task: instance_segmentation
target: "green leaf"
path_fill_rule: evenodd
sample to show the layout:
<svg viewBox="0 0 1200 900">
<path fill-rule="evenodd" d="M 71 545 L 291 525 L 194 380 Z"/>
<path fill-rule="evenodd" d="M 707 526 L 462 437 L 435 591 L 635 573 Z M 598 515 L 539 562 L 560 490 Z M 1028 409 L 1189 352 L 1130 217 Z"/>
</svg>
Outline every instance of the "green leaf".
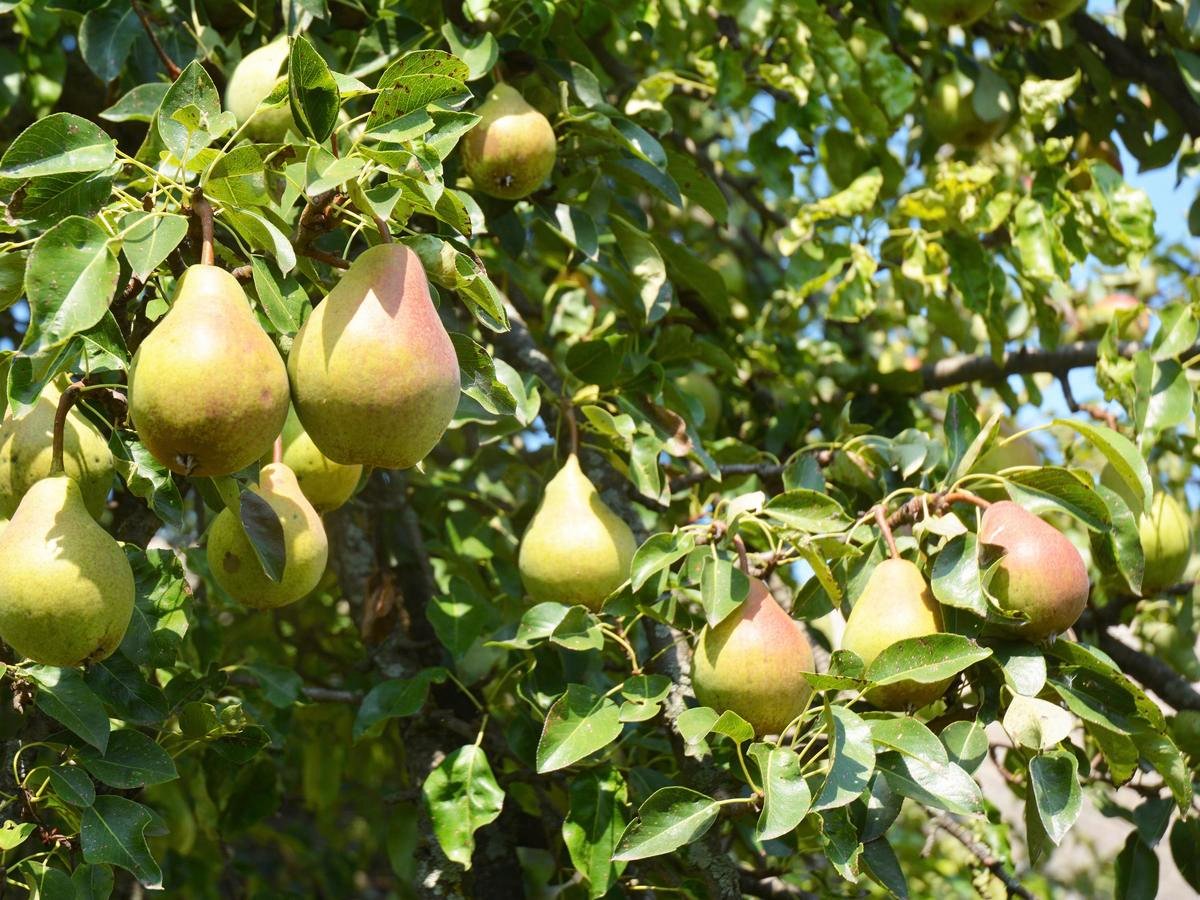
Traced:
<svg viewBox="0 0 1200 900">
<path fill-rule="evenodd" d="M 756 826 L 756 835 L 760 841 L 782 837 L 795 829 L 808 813 L 812 802 L 811 791 L 802 771 L 803 767 L 799 756 L 793 749 L 756 742 L 749 750 L 749 754 L 757 763 L 764 792 L 764 804 Z"/>
<path fill-rule="evenodd" d="M 161 872 L 146 843 L 146 830 L 156 819 L 146 807 L 125 798 L 113 795 L 97 796 L 95 804 L 84 811 L 80 828 L 84 860 L 91 863 L 116 865 L 131 872 L 146 889 L 159 889 L 162 885 Z"/>
<path fill-rule="evenodd" d="M 890 892 L 892 896 L 903 899 L 908 897 L 908 888 L 905 875 L 894 850 L 885 836 L 863 844 L 862 862 L 869 876 Z"/>
<path fill-rule="evenodd" d="M 150 683 L 135 664 L 123 654 L 115 654 L 88 667 L 84 681 L 111 709 L 116 716 L 130 722 L 151 726 L 159 726 L 167 714 L 167 704 L 162 689 Z M 178 640 L 166 641 L 172 650 L 178 646 Z M 143 613 L 139 610 L 134 612 L 137 619 Z"/>
<path fill-rule="evenodd" d="M 882 718 L 872 718 L 867 720 L 873 742 L 888 751 L 896 751 L 913 757 L 936 767 L 944 765 L 949 761 L 945 747 L 931 731 L 922 723 L 912 718 L 887 716 Z"/>
<path fill-rule="evenodd" d="M 1140 511 L 1147 511 L 1154 489 L 1147 466 L 1136 446 L 1125 436 L 1103 425 L 1072 419 L 1055 419 L 1054 424 L 1072 429 L 1089 441 L 1101 452 L 1126 488 L 1125 492 L 1134 499 L 1134 506 L 1140 505 Z"/>
<path fill-rule="evenodd" d="M 986 758 L 989 746 L 989 742 L 986 730 L 979 721 L 959 721 L 948 724 L 938 737 L 946 748 L 949 760 L 963 768 L 969 774 L 975 773 Z"/>
<path fill-rule="evenodd" d="M 717 819 L 720 808 L 718 803 L 705 795 L 687 788 L 671 786 L 656 790 L 638 809 L 638 818 L 625 829 L 614 855 L 614 861 L 631 861 L 670 853 L 702 837 Z"/>
<path fill-rule="evenodd" d="M 43 176 L 95 172 L 108 168 L 116 159 L 116 142 L 94 123 L 66 112 L 48 115 L 28 127 L 12 141 L 0 159 L 0 179 L 29 179 Z"/>
<path fill-rule="evenodd" d="M 709 627 L 715 627 L 741 606 L 749 594 L 750 586 L 749 577 L 729 561 L 718 557 L 706 556 L 701 573 L 701 600 Z"/>
<path fill-rule="evenodd" d="M 210 76 L 199 61 L 195 60 L 188 64 L 165 94 L 156 118 L 157 129 L 162 142 L 178 160 L 185 164 L 190 162 L 232 123 L 222 118 L 220 97 Z"/>
<path fill-rule="evenodd" d="M 30 322 L 21 346 L 41 351 L 60 345 L 75 335 L 96 325 L 103 317 L 115 293 L 119 272 L 118 260 L 110 250 L 107 234 L 96 222 L 72 215 L 58 223 L 38 239 L 31 252 L 25 276 L 25 291 L 31 307 Z"/>
<path fill-rule="evenodd" d="M 848 805 L 859 797 L 867 787 L 875 767 L 876 757 L 872 744 L 870 727 L 864 720 L 846 707 L 826 706 L 826 719 L 831 759 L 831 764 L 823 785 L 813 805 L 815 811 Z"/>
<path fill-rule="evenodd" d="M 886 685 L 909 681 L 925 684 L 934 684 L 945 680 L 991 655 L 992 651 L 969 638 L 949 633 L 939 633 L 933 635 L 896 641 L 881 652 L 866 670 L 865 678 L 877 685 Z"/>
<path fill-rule="evenodd" d="M 58 765 L 46 770 L 52 788 L 59 798 L 71 805 L 81 808 L 91 806 L 95 801 L 96 793 L 93 781 L 83 769 L 72 765 Z"/>
<path fill-rule="evenodd" d="M 0 850 L 6 851 L 14 849 L 24 842 L 38 826 L 36 822 L 24 822 L 18 823 L 7 819 L 0 828 Z"/>
<path fill-rule="evenodd" d="M 631 565 L 631 589 L 636 593 L 656 574 L 668 568 L 695 548 L 695 535 L 690 532 L 671 532 L 653 535 L 644 542 L 634 554 Z"/>
<path fill-rule="evenodd" d="M 46 666 L 35 666 L 28 669 L 28 673 L 38 686 L 36 705 L 43 711 L 103 753 L 109 741 L 109 719 L 100 700 L 84 682 L 80 672 L 74 669 L 63 669 Z"/>
<path fill-rule="evenodd" d="M 178 777 L 174 763 L 165 750 L 146 735 L 131 729 L 121 729 L 112 733 L 105 750 L 102 754 L 90 748 L 84 748 L 79 755 L 81 764 L 94 776 L 105 784 L 120 789 L 131 789 L 170 781 Z"/>
<path fill-rule="evenodd" d="M 352 733 L 355 742 L 376 725 L 392 718 L 413 716 L 422 708 L 427 697 L 430 683 L 443 683 L 448 675 L 444 669 L 438 667 L 423 670 L 414 677 L 406 679 L 392 679 L 376 685 L 364 698 L 357 714 Z"/>
<path fill-rule="evenodd" d="M 1056 704 L 1034 697 L 1015 695 L 1003 717 L 1003 725 L 1008 734 L 1018 745 L 1036 750 L 1049 750 L 1065 740 L 1078 723 L 1075 716 Z"/>
<path fill-rule="evenodd" d="M 450 753 L 426 778 L 422 791 L 433 825 L 434 834 L 445 855 L 469 870 L 474 849 L 474 832 L 499 817 L 504 802 L 504 792 L 497 784 L 484 751 L 477 745 L 466 745 Z"/>
<path fill-rule="evenodd" d="M 1155 900 L 1159 895 L 1159 860 L 1154 850 L 1146 845 L 1135 830 L 1128 835 L 1124 846 L 1115 859 L 1116 884 L 1114 894 L 1115 900 Z M 1195 856 L 1195 846 L 1191 852 Z"/>
<path fill-rule="evenodd" d="M 968 533 L 956 536 L 946 543 L 935 557 L 931 573 L 931 589 L 937 601 L 944 605 L 967 610 L 982 618 L 987 616 L 987 602 L 981 585 L 976 535 Z"/>
<path fill-rule="evenodd" d="M 303 686 L 303 682 L 299 674 L 291 668 L 262 662 L 256 662 L 241 667 L 253 676 L 258 683 L 268 703 L 279 709 L 285 709 L 293 704 L 300 698 Z"/>
<path fill-rule="evenodd" d="M 478 402 L 486 411 L 494 415 L 511 416 L 516 413 L 516 401 L 509 389 L 497 377 L 494 361 L 484 348 L 467 335 L 452 331 L 450 336 L 457 355 L 464 394 Z"/>
<path fill-rule="evenodd" d="M 1200 846 L 1200 818 L 1185 819 L 1180 818 L 1175 823 L 1171 831 L 1169 841 L 1172 857 L 1182 877 L 1193 890 L 1200 892 L 1200 856 L 1195 849 Z"/>
<path fill-rule="evenodd" d="M 46 865 L 40 860 L 28 858 L 21 861 L 16 868 L 24 871 L 29 889 L 30 900 L 77 900 L 74 885 L 70 875 L 61 869 Z"/>
<path fill-rule="evenodd" d="M 959 814 L 976 814 L 982 812 L 982 797 L 978 784 L 964 770 L 954 763 L 931 765 L 914 756 L 888 751 L 877 758 L 877 766 L 893 790 L 924 805 Z"/>
<path fill-rule="evenodd" d="M 122 248 L 135 277 L 145 280 L 152 273 L 165 261 L 167 257 L 182 241 L 188 231 L 188 221 L 185 217 L 174 214 L 158 214 L 133 212 L 122 218 L 120 231 L 124 233 Z"/>
<path fill-rule="evenodd" d="M 584 685 L 569 684 L 566 691 L 551 707 L 547 713 L 536 753 L 537 773 L 542 774 L 566 767 L 606 747 L 621 734 L 620 708 L 610 698 L 600 696 Z"/>
<path fill-rule="evenodd" d="M 1078 778 L 1078 761 L 1072 752 L 1060 750 L 1041 754 L 1033 758 L 1029 764 L 1029 778 L 1032 789 L 1031 797 L 1047 837 L 1056 845 L 1060 843 L 1078 817 L 1082 807 L 1082 795 Z"/>
<path fill-rule="evenodd" d="M 79 33 L 79 49 L 84 61 L 102 82 L 112 81 L 120 75 L 135 41 L 142 33 L 142 26 L 131 4 L 120 0 L 108 0 L 103 5 L 88 12 L 83 18 Z"/>
<path fill-rule="evenodd" d="M 822 493 L 807 489 L 794 489 L 775 496 L 764 506 L 764 513 L 787 527 L 810 533 L 838 533 L 846 530 L 852 523 L 842 507 L 836 500 Z"/>
<path fill-rule="evenodd" d="M 586 771 L 572 779 L 568 787 L 569 809 L 562 825 L 562 835 L 573 865 L 588 882 L 590 898 L 603 897 L 615 883 L 624 869 L 624 864 L 612 860 L 626 823 L 622 810 L 627 802 L 627 792 L 624 780 L 616 769 Z"/>
<path fill-rule="evenodd" d="M 277 583 L 281 580 L 286 563 L 286 548 L 282 522 L 279 515 L 262 496 L 246 488 L 239 496 L 238 517 L 265 574 L 272 581 Z"/>
<path fill-rule="evenodd" d="M 212 164 L 205 174 L 204 189 L 206 196 L 223 204 L 241 207 L 266 205 L 269 200 L 264 162 L 257 148 L 252 145 L 241 145 L 224 154 Z"/>
<path fill-rule="evenodd" d="M 302 135 L 312 138 L 318 143 L 323 143 L 331 134 L 336 124 L 340 105 L 340 99 L 337 84 L 324 60 L 303 35 L 292 37 L 288 68 L 289 99 L 293 118 Z"/>
<path fill-rule="evenodd" d="M 147 123 L 152 122 L 170 86 L 163 82 L 152 82 L 152 83 L 136 85 L 119 99 L 116 103 L 99 113 L 99 117 L 112 122 L 134 121 Z"/>
<path fill-rule="evenodd" d="M 376 99 L 365 128 L 370 131 L 444 98 L 467 93 L 465 82 L 471 72 L 466 63 L 451 54 L 436 50 L 417 50 L 405 54 L 388 66 L 379 79 Z"/>
<path fill-rule="evenodd" d="M 269 263 L 260 257 L 252 255 L 250 258 L 254 288 L 261 307 L 274 328 L 282 334 L 294 335 L 299 329 L 308 310 L 308 299 L 303 289 L 290 278 L 283 280 L 288 290 L 285 294 Z"/>
</svg>

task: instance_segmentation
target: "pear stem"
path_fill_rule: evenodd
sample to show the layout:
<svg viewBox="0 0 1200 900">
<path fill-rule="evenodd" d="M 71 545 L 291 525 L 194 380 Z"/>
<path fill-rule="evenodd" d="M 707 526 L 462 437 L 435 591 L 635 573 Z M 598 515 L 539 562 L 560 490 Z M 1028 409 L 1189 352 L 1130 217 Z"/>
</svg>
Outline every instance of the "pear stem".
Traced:
<svg viewBox="0 0 1200 900">
<path fill-rule="evenodd" d="M 380 235 L 381 242 L 387 244 L 393 243 L 393 238 L 387 223 L 380 215 L 372 213 L 372 215 Z"/>
<path fill-rule="evenodd" d="M 991 503 L 983 498 L 976 495 L 970 492 L 961 490 L 950 492 L 944 496 L 944 502 L 948 505 L 958 502 L 968 503 L 976 506 L 982 509 L 986 509 L 990 507 Z"/>
<path fill-rule="evenodd" d="M 275 439 L 273 446 L 272 457 L 273 463 L 277 464 L 282 462 L 283 448 L 281 435 Z"/>
<path fill-rule="evenodd" d="M 579 451 L 579 441 L 578 426 L 573 406 L 569 402 L 564 400 L 562 405 L 563 415 L 568 425 L 570 453 L 577 456 Z"/>
<path fill-rule="evenodd" d="M 56 410 L 53 428 L 51 469 L 49 473 L 51 477 L 62 475 L 64 471 L 64 440 L 65 424 L 68 413 L 85 386 L 82 381 L 74 381 L 61 394 Z"/>
<path fill-rule="evenodd" d="M 198 189 L 192 197 L 192 210 L 199 220 L 201 231 L 201 241 L 200 264 L 211 266 L 215 264 L 215 258 L 213 224 L 213 209 L 211 205 Z"/>
<path fill-rule="evenodd" d="M 891 559 L 899 559 L 900 556 L 891 527 L 888 525 L 886 510 L 882 505 L 877 505 L 874 509 L 874 517 L 886 543 Z"/>
<path fill-rule="evenodd" d="M 740 535 L 736 534 L 731 538 L 739 558 L 739 566 L 744 574 L 749 578 L 751 574 L 748 557 L 744 541 Z"/>
</svg>

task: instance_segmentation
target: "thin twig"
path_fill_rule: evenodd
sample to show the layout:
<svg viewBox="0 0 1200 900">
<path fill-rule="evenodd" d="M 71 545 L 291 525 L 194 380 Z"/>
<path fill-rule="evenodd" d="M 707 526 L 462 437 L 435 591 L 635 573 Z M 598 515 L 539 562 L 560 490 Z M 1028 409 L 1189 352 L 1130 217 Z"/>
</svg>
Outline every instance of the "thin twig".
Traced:
<svg viewBox="0 0 1200 900">
<path fill-rule="evenodd" d="M 314 247 L 305 247 L 298 252 L 307 257 L 319 261 L 336 268 L 345 270 L 350 268 L 350 263 L 345 259 Z"/>
<path fill-rule="evenodd" d="M 379 232 L 380 238 L 382 243 L 389 244 L 393 242 L 393 238 L 387 223 L 380 215 L 372 213 L 372 216 Z"/>
<path fill-rule="evenodd" d="M 881 504 L 874 507 L 874 517 L 884 539 L 889 551 L 890 558 L 894 560 L 900 558 L 900 556 L 891 527 L 889 526 L 885 507 Z"/>
<path fill-rule="evenodd" d="M 130 0 L 130 4 L 133 10 L 138 17 L 153 47 L 166 69 L 169 76 L 173 81 L 179 77 L 182 71 L 180 67 L 174 62 L 163 47 L 154 31 L 148 15 L 137 0 Z"/>
<path fill-rule="evenodd" d="M 1009 897 L 1015 896 L 1028 900 L 1035 900 L 1034 896 L 1005 866 L 1003 862 L 986 845 L 981 842 L 964 826 L 945 812 L 929 813 L 933 824 L 954 838 L 980 861 L 982 865 L 1004 884 Z"/>
</svg>

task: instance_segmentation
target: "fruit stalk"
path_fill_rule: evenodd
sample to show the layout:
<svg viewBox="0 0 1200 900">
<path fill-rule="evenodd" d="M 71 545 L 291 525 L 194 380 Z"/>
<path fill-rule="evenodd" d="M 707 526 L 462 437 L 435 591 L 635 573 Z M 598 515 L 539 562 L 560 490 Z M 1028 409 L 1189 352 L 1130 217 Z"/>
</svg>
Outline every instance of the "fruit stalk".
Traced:
<svg viewBox="0 0 1200 900">
<path fill-rule="evenodd" d="M 83 381 L 73 381 L 61 394 L 56 410 L 53 428 L 52 445 L 52 457 L 49 475 L 52 477 L 64 474 L 64 437 L 65 425 L 68 414 L 84 387 Z"/>
<path fill-rule="evenodd" d="M 874 510 L 875 519 L 888 548 L 890 558 L 894 560 L 900 558 L 900 556 L 892 530 L 889 524 L 885 508 L 883 505 L 877 505 Z"/>
<path fill-rule="evenodd" d="M 211 205 L 198 189 L 193 196 L 192 203 L 192 210 L 199 220 L 201 231 L 201 240 L 200 263 L 204 265 L 215 265 L 215 258 L 213 224 L 213 209 Z"/>
<path fill-rule="evenodd" d="M 563 417 L 568 427 L 570 452 L 577 457 L 579 450 L 579 443 L 578 426 L 573 407 L 568 401 L 564 400 L 562 404 Z"/>
<path fill-rule="evenodd" d="M 744 541 L 740 535 L 734 535 L 732 541 L 737 552 L 739 560 L 739 566 L 744 574 L 749 578 L 751 575 L 747 552 Z"/>
</svg>

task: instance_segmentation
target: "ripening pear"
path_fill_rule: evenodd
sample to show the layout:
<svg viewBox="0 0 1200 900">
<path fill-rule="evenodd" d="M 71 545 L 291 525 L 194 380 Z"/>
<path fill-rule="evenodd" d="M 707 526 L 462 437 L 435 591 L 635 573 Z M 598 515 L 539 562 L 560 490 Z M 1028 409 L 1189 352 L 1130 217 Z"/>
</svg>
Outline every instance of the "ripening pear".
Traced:
<svg viewBox="0 0 1200 900">
<path fill-rule="evenodd" d="M 699 635 L 693 654 L 692 678 L 694 691 L 699 702 L 720 712 L 732 710 L 752 725 L 757 736 L 781 733 L 804 709 L 812 690 L 803 673 L 814 671 L 813 653 L 803 627 L 780 607 L 761 580 L 751 577 L 749 595 L 743 604 L 715 627 L 706 626 Z"/>
<path fill-rule="evenodd" d="M 707 374 L 698 369 L 692 369 L 674 381 L 680 393 L 695 399 L 699 404 L 703 412 L 703 421 L 699 427 L 702 432 L 709 435 L 713 433 L 720 418 L 722 410 L 722 394 Z"/>
<path fill-rule="evenodd" d="M 460 391 L 460 374 L 454 346 L 432 302 L 426 274 L 416 253 L 399 243 L 376 245 L 358 256 L 325 300 L 317 306 L 296 336 L 287 361 L 294 406 L 304 429 L 324 455 L 336 463 L 398 469 L 411 467 L 425 457 L 441 439 L 457 408 Z"/>
<path fill-rule="evenodd" d="M 1102 338 L 1118 312 L 1129 310 L 1140 310 L 1137 314 L 1119 330 L 1119 337 L 1124 340 L 1141 341 L 1146 335 L 1151 324 L 1149 310 L 1132 294 L 1118 292 L 1109 294 L 1092 304 L 1085 303 L 1076 310 L 1080 338 L 1087 340 L 1098 340 Z"/>
<path fill-rule="evenodd" d="M 554 168 L 556 156 L 556 138 L 550 122 L 543 114 L 526 102 L 519 92 L 507 84 L 500 83 L 494 87 L 485 102 L 475 111 L 481 118 L 463 140 L 462 149 L 464 166 L 478 190 L 499 198 L 515 200 L 526 197 L 542 184 Z"/>
<path fill-rule="evenodd" d="M 994 0 L 916 0 L 914 7 L 929 19 L 939 24 L 947 26 L 953 25 L 964 26 L 971 24 L 983 17 L 994 6 Z"/>
<path fill-rule="evenodd" d="M 926 111 L 926 123 L 931 134 L 941 143 L 947 143 L 959 147 L 977 147 L 997 137 L 1004 129 L 1008 121 L 1008 115 L 1001 115 L 994 119 L 984 119 L 975 108 L 974 95 L 977 83 L 965 73 L 958 69 L 944 75 L 934 83 Z M 1011 111 L 1014 102 L 1010 92 L 1006 90 Z"/>
<path fill-rule="evenodd" d="M 1027 19 L 1038 22 L 1043 22 L 1061 19 L 1072 13 L 1082 5 L 1085 0 L 1012 0 L 1012 7 L 1018 14 Z"/>
<path fill-rule="evenodd" d="M 24 495 L 10 523 L 0 535 L 0 635 L 19 655 L 45 665 L 69 667 L 106 659 L 121 644 L 132 615 L 135 593 L 133 574 L 124 552 L 116 540 L 97 523 L 87 509 L 79 482 L 64 474 L 38 480 Z"/>
<path fill-rule="evenodd" d="M 258 485 L 249 489 L 264 500 L 278 516 L 282 528 L 285 551 L 284 571 L 279 582 L 273 582 L 266 574 L 237 515 L 229 507 L 218 514 L 208 534 L 206 554 L 210 570 L 216 582 L 235 599 L 247 606 L 258 609 L 279 608 L 301 599 L 316 587 L 325 571 L 328 553 L 327 537 L 319 515 L 303 494 L 293 471 L 281 462 L 262 467 Z"/>
<path fill-rule="evenodd" d="M 1142 583 L 1142 594 L 1148 596 L 1181 582 L 1191 556 L 1192 544 L 1192 530 L 1188 514 L 1174 497 L 1162 491 L 1154 493 L 1149 512 L 1141 512 L 1124 483 L 1107 463 L 1101 473 L 1100 480 L 1103 485 L 1117 492 L 1133 510 L 1138 519 L 1139 535 L 1144 557 L 1144 569 Z"/>
<path fill-rule="evenodd" d="M 519 550 L 518 565 L 523 583 L 531 601 L 535 603 L 551 601 L 568 605 L 581 604 L 594 611 L 600 610 L 606 598 L 627 580 L 636 542 L 631 529 L 602 500 L 595 487 L 583 472 L 576 455 L 571 454 L 562 468 L 546 486 L 543 497 L 523 536 Z"/>
<path fill-rule="evenodd" d="M 1064 534 L 1014 502 L 1002 501 L 991 504 L 983 514 L 978 534 L 983 566 L 989 566 L 999 557 L 999 565 L 990 583 L 990 591 L 1003 609 L 1023 614 L 1027 621 L 1016 629 L 1018 635 L 1034 641 L 1065 631 L 1075 623 L 1084 609 L 1089 595 L 1090 585 L 1085 563 L 1075 546 Z"/>
<path fill-rule="evenodd" d="M 260 326 L 239 283 L 229 272 L 212 265 L 193 265 L 179 279 L 171 307 L 139 347 L 133 359 L 129 380 L 130 417 L 142 442 L 156 459 L 173 471 L 189 476 L 216 477 L 239 471 L 263 455 L 283 427 L 288 407 L 287 373 L 277 348 Z"/>
<path fill-rule="evenodd" d="M 912 562 L 900 558 L 881 561 L 872 572 L 846 620 L 841 647 L 854 653 L 869 667 L 882 651 L 899 640 L 922 637 L 940 632 L 943 626 L 940 608 L 919 568 Z M 906 681 L 875 688 L 866 693 L 865 698 L 874 706 L 883 709 L 919 708 L 936 700 L 946 689 L 950 680 L 930 684 Z"/>
<path fill-rule="evenodd" d="M 11 518 L 21 499 L 33 484 L 49 475 L 51 466 L 53 426 L 61 389 L 51 381 L 43 390 L 33 407 L 19 419 L 14 419 L 10 408 L 0 425 L 0 518 Z M 78 481 L 87 509 L 96 518 L 102 514 L 111 488 L 114 474 L 113 458 L 107 443 L 96 428 L 74 407 L 67 414 L 64 430 L 64 473 Z"/>
<path fill-rule="evenodd" d="M 305 431 L 293 407 L 290 409 L 281 435 L 282 447 L 282 462 L 293 471 L 304 495 L 318 512 L 323 513 L 339 508 L 352 496 L 360 481 L 363 469 L 362 465 L 343 465 L 332 461 L 319 450 Z"/>
<path fill-rule="evenodd" d="M 246 125 L 243 133 L 254 142 L 281 143 L 289 129 L 296 130 L 289 103 L 259 110 L 260 103 L 269 96 L 279 80 L 290 49 L 286 38 L 281 37 L 249 53 L 239 62 L 230 75 L 226 89 L 225 104 L 228 110 L 234 114 L 239 127 Z"/>
</svg>

